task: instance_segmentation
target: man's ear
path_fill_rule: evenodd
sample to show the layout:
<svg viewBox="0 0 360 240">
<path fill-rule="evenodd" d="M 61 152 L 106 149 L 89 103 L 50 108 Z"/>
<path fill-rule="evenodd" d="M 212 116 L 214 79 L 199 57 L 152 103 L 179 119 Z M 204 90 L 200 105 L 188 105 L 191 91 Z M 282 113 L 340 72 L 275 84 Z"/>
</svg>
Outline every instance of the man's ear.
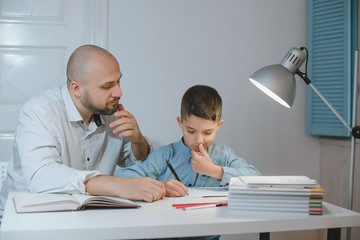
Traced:
<svg viewBox="0 0 360 240">
<path fill-rule="evenodd" d="M 177 121 L 181 129 L 184 127 L 182 127 L 183 121 L 182 123 L 182 118 L 178 116 L 177 119 Z"/>
<path fill-rule="evenodd" d="M 70 88 L 73 94 L 74 95 L 79 98 L 80 97 L 81 97 L 80 85 L 79 84 L 77 81 L 71 81 L 70 86 Z"/>
</svg>

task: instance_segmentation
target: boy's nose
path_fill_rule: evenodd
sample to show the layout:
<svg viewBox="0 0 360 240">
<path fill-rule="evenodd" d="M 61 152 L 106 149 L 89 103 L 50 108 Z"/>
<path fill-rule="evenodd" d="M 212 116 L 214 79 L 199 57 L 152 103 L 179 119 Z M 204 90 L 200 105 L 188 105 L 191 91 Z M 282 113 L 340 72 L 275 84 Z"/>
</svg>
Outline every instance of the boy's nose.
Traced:
<svg viewBox="0 0 360 240">
<path fill-rule="evenodd" d="M 201 144 L 202 142 L 203 144 L 203 137 L 201 135 L 197 135 L 196 140 L 197 145 Z"/>
</svg>

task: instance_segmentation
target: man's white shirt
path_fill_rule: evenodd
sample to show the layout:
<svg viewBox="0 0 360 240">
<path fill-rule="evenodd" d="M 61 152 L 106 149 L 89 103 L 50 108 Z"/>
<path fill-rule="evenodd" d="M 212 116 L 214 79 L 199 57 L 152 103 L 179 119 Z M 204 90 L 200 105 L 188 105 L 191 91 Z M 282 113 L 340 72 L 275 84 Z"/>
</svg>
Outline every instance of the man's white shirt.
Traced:
<svg viewBox="0 0 360 240">
<path fill-rule="evenodd" d="M 132 153 L 130 141 L 126 138 L 121 138 L 113 134 L 109 124 L 116 119 L 113 115 L 101 115 L 101 126 L 97 126 L 94 121 L 86 125 L 72 100 L 66 86 L 62 86 L 45 92 L 38 96 L 33 98 L 26 102 L 19 113 L 15 136 L 13 156 L 8 165 L 8 175 L 4 182 L 1 192 L 0 207 L 0 217 L 2 214 L 8 193 L 13 191 L 32 192 L 56 192 L 79 193 L 86 194 L 84 181 L 97 175 L 113 175 L 116 166 L 129 166 L 138 161 Z"/>
</svg>

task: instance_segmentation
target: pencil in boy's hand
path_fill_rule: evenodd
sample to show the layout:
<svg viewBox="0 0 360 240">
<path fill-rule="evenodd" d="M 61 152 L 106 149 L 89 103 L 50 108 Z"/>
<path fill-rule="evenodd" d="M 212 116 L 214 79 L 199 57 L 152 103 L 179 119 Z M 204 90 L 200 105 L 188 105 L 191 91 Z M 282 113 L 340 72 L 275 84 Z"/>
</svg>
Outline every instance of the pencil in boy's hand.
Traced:
<svg viewBox="0 0 360 240">
<path fill-rule="evenodd" d="M 181 181 L 174 169 L 170 163 L 166 158 L 165 160 L 166 162 L 171 172 L 172 172 L 176 179 L 176 181 L 177 179 L 180 183 Z"/>
</svg>

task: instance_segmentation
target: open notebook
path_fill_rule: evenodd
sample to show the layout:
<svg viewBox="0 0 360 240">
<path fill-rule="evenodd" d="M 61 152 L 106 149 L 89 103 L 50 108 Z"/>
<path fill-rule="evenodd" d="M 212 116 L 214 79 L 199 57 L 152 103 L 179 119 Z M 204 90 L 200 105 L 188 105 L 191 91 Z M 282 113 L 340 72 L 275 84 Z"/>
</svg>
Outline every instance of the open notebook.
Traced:
<svg viewBox="0 0 360 240">
<path fill-rule="evenodd" d="M 107 207 L 116 208 L 135 208 L 141 206 L 129 200 L 116 197 L 112 196 L 96 196 L 92 195 L 72 194 L 62 194 L 40 193 L 19 193 L 14 196 L 13 200 L 15 205 L 16 210 L 18 213 L 33 212 L 65 211 L 73 211 L 82 210 L 88 207 L 92 208 L 96 207 L 101 208 Z"/>
</svg>

